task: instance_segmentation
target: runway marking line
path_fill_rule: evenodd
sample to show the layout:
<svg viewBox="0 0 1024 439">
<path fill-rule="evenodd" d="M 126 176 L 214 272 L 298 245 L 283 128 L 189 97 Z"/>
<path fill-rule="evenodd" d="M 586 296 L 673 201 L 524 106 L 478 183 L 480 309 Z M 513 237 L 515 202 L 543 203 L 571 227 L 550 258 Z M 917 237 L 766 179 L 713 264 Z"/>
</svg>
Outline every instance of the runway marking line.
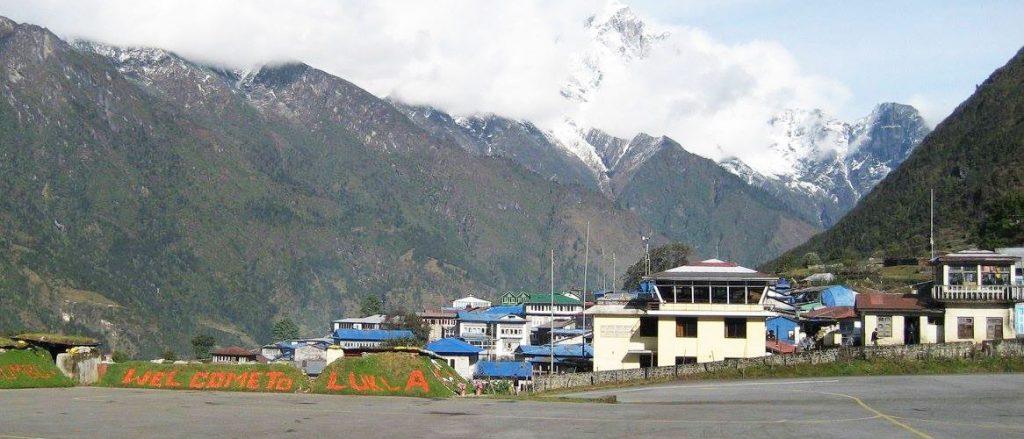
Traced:
<svg viewBox="0 0 1024 439">
<path fill-rule="evenodd" d="M 623 393 L 656 390 L 667 389 L 688 388 L 704 390 L 709 390 L 719 388 L 735 387 L 758 386 L 788 385 L 797 384 L 837 383 L 840 380 L 833 379 L 831 380 L 817 380 L 787 381 L 783 382 L 779 381 L 767 382 L 738 383 L 730 384 L 706 385 L 690 384 L 684 385 L 648 387 L 629 389 L 619 389 L 604 391 L 600 391 L 597 393 Z"/>
<path fill-rule="evenodd" d="M 859 406 L 868 411 L 875 414 L 878 417 L 882 418 L 920 438 L 927 439 L 934 439 L 933 437 L 904 423 L 899 421 L 894 417 L 873 408 L 857 397 L 851 395 L 839 393 L 825 392 L 816 391 L 811 393 L 818 393 L 842 397 L 854 400 Z"/>
</svg>

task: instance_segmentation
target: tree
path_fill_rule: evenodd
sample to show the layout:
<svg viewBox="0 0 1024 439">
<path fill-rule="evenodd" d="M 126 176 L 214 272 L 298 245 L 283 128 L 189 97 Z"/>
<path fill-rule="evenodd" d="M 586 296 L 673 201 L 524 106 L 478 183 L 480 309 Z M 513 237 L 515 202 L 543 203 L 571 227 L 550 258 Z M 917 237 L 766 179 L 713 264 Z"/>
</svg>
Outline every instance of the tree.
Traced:
<svg viewBox="0 0 1024 439">
<path fill-rule="evenodd" d="M 978 235 L 980 243 L 983 248 L 993 249 L 997 247 L 1017 245 L 1024 242 L 1024 193 L 1011 193 L 1001 197 L 989 205 L 989 215 L 980 225 Z"/>
<path fill-rule="evenodd" d="M 191 342 L 195 358 L 199 360 L 204 360 L 210 358 L 210 352 L 216 341 L 211 335 L 201 334 L 192 338 Z"/>
<path fill-rule="evenodd" d="M 821 264 L 821 259 L 816 252 L 807 252 L 803 257 L 803 263 L 805 267 L 808 267 Z"/>
<path fill-rule="evenodd" d="M 360 304 L 360 310 L 361 316 L 367 316 L 380 314 L 384 314 L 384 308 L 382 298 L 372 295 L 362 297 Z"/>
<path fill-rule="evenodd" d="M 172 361 L 172 362 L 177 360 L 177 355 L 175 351 L 171 349 L 165 349 L 162 354 L 162 358 L 167 361 Z"/>
<path fill-rule="evenodd" d="M 680 243 L 673 243 L 654 248 L 650 250 L 650 261 L 651 273 L 655 273 L 686 264 L 689 258 L 692 254 L 692 249 L 687 245 Z M 638 288 L 641 280 L 647 273 L 647 261 L 645 256 L 641 256 L 640 260 L 630 266 L 622 277 L 623 284 L 623 288 L 629 290 Z"/>
<path fill-rule="evenodd" d="M 428 324 L 418 315 L 412 312 L 402 314 L 406 329 L 410 330 L 413 334 L 413 338 L 417 343 L 418 346 L 425 345 L 429 338 L 430 328 Z"/>
<path fill-rule="evenodd" d="M 115 350 L 111 355 L 111 360 L 115 363 L 121 363 L 126 362 L 131 360 L 130 356 L 124 352 Z"/>
<path fill-rule="evenodd" d="M 272 330 L 273 341 L 292 340 L 299 338 L 299 327 L 288 317 L 274 323 Z"/>
</svg>

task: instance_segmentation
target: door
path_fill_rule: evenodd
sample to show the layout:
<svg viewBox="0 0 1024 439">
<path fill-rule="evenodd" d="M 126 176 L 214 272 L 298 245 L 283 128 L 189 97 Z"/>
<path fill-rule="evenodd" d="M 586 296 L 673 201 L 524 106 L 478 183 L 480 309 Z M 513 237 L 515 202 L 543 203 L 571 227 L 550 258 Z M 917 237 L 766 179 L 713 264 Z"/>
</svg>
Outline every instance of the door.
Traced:
<svg viewBox="0 0 1024 439">
<path fill-rule="evenodd" d="M 920 343 L 920 338 L 919 317 L 915 316 L 904 316 L 904 344 L 911 345 Z"/>
</svg>

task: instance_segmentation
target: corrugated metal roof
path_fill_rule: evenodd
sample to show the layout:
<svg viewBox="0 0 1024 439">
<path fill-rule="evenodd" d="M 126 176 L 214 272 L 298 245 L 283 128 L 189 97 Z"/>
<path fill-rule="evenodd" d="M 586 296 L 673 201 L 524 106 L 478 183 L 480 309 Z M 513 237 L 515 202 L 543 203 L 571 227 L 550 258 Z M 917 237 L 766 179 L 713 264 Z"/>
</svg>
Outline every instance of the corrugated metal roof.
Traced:
<svg viewBox="0 0 1024 439">
<path fill-rule="evenodd" d="M 859 310 L 878 310 L 901 311 L 924 311 L 928 310 L 919 297 L 913 294 L 904 294 L 862 293 L 857 298 L 855 307 Z"/>
<path fill-rule="evenodd" d="M 474 376 L 486 378 L 513 378 L 528 379 L 532 377 L 532 368 L 528 362 L 494 361 L 479 361 Z"/>
<path fill-rule="evenodd" d="M 525 314 L 523 305 L 513 305 L 511 306 L 497 306 L 489 308 L 485 310 L 477 311 L 458 311 L 458 320 L 472 322 L 496 322 L 509 315 L 521 317 Z"/>
<path fill-rule="evenodd" d="M 212 355 L 246 357 L 256 356 L 257 352 L 240 347 L 236 346 L 231 346 L 218 349 L 211 352 Z"/>
<path fill-rule="evenodd" d="M 472 345 L 458 338 L 444 338 L 432 342 L 426 345 L 427 350 L 440 354 L 463 354 L 465 355 L 478 354 L 483 350 L 480 348 Z"/>
<path fill-rule="evenodd" d="M 593 345 L 589 344 L 584 347 L 580 344 L 569 344 L 565 345 L 554 345 L 554 356 L 559 357 L 588 358 L 593 358 Z M 552 351 L 550 345 L 521 345 L 517 350 L 525 356 L 550 356 Z"/>
<path fill-rule="evenodd" d="M 369 330 L 347 329 L 338 329 L 333 333 L 333 338 L 339 340 L 368 341 L 381 341 L 393 339 L 408 338 L 414 338 L 413 333 L 408 330 Z"/>
<path fill-rule="evenodd" d="M 800 316 L 803 319 L 829 319 L 834 320 L 854 318 L 856 317 L 856 312 L 852 306 L 841 306 L 839 307 L 825 307 L 801 313 Z"/>
</svg>

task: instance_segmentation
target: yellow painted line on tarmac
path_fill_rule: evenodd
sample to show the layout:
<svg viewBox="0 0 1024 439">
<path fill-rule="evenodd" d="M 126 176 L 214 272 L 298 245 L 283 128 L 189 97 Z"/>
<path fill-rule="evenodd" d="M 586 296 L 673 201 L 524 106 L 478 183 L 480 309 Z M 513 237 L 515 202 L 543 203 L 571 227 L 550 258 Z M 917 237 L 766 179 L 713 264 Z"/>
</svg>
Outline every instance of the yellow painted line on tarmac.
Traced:
<svg viewBox="0 0 1024 439">
<path fill-rule="evenodd" d="M 787 385 L 800 384 L 835 383 L 840 380 L 831 379 L 829 380 L 811 380 L 789 381 L 777 381 L 755 382 L 720 384 L 692 384 L 669 386 L 642 387 L 630 389 L 619 389 L 599 390 L 591 392 L 580 392 L 583 393 L 625 393 L 655 390 L 688 388 L 689 389 L 710 390 L 719 388 L 761 386 Z"/>
<path fill-rule="evenodd" d="M 939 420 L 918 418 L 900 417 L 894 416 L 894 418 L 904 420 L 939 424 L 955 426 L 966 427 L 989 429 L 1008 430 L 1024 431 L 1024 425 L 1010 425 L 986 423 L 979 423 L 959 422 Z"/>
<path fill-rule="evenodd" d="M 896 426 L 918 437 L 925 439 L 934 439 L 933 437 L 904 423 L 899 421 L 896 417 L 891 416 L 873 408 L 857 397 L 850 395 L 840 393 L 824 392 L 813 392 L 818 393 L 842 397 L 854 400 L 858 405 L 867 411 L 872 413 L 879 417 L 884 419 Z"/>
</svg>

